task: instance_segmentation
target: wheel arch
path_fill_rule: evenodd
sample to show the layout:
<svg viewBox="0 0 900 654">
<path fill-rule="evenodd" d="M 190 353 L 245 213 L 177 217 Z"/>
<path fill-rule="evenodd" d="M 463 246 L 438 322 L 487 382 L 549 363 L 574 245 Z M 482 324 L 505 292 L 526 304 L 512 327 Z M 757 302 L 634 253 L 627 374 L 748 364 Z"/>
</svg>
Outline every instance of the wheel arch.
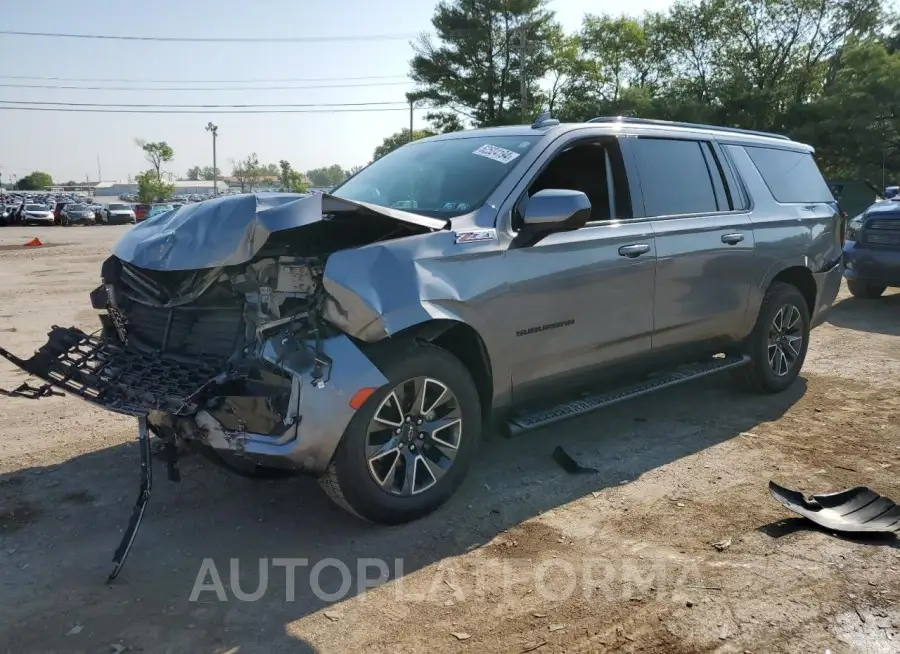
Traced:
<svg viewBox="0 0 900 654">
<path fill-rule="evenodd" d="M 812 272 L 809 268 L 803 265 L 794 265 L 783 269 L 772 278 L 768 285 L 768 289 L 776 282 L 786 283 L 794 286 L 799 290 L 805 301 L 807 306 L 809 317 L 813 315 L 816 305 L 816 301 L 818 290 L 816 282 Z"/>
<path fill-rule="evenodd" d="M 483 338 L 474 327 L 464 322 L 447 319 L 436 319 L 416 326 L 409 329 L 411 337 L 418 341 L 426 342 L 446 350 L 459 359 L 473 377 L 481 404 L 482 418 L 485 422 L 490 418 L 493 401 L 494 387 L 493 370 L 489 353 Z"/>
<path fill-rule="evenodd" d="M 380 341 L 364 344 L 363 348 L 377 366 L 379 359 L 390 356 L 396 351 L 392 345 L 398 347 L 410 341 L 426 343 L 442 348 L 457 358 L 469 372 L 474 381 L 481 405 L 482 418 L 485 422 L 489 420 L 492 412 L 494 389 L 494 373 L 490 356 L 484 340 L 477 330 L 466 322 L 450 319 L 434 319 L 411 326 Z"/>
</svg>

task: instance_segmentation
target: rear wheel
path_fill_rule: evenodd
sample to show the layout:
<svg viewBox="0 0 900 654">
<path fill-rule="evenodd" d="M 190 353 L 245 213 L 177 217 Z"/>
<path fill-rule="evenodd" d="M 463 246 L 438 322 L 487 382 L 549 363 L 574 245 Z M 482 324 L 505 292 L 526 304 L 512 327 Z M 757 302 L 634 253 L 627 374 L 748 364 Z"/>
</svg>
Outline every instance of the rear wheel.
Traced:
<svg viewBox="0 0 900 654">
<path fill-rule="evenodd" d="M 886 289 L 886 286 L 879 285 L 857 280 L 847 280 L 848 289 L 854 297 L 868 299 L 875 299 L 880 297 Z"/>
<path fill-rule="evenodd" d="M 754 330 L 748 338 L 745 351 L 751 358 L 751 362 L 734 373 L 744 387 L 755 392 L 776 393 L 786 390 L 796 379 L 802 367 L 807 352 L 810 330 L 809 311 L 804 297 L 795 286 L 776 281 L 768 290 L 763 300 Z"/>
<path fill-rule="evenodd" d="M 410 344 L 406 351 L 394 356 L 380 367 L 389 382 L 373 394 L 352 418 L 326 474 L 319 480 L 323 488 L 336 504 L 364 519 L 383 524 L 399 524 L 422 517 L 442 505 L 459 486 L 472 464 L 480 435 L 481 411 L 479 396 L 470 374 L 460 361 L 443 349 L 428 344 Z"/>
</svg>

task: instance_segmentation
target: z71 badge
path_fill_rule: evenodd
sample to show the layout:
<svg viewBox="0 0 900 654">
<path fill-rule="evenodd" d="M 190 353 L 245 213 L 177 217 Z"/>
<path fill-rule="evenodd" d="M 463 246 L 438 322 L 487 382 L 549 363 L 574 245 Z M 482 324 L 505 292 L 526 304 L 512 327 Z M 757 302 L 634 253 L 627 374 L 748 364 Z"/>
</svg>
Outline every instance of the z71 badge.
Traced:
<svg viewBox="0 0 900 654">
<path fill-rule="evenodd" d="M 456 237 L 455 244 L 477 242 L 494 240 L 496 237 L 496 230 L 491 228 L 492 229 L 485 229 L 457 232 L 455 233 Z"/>
</svg>

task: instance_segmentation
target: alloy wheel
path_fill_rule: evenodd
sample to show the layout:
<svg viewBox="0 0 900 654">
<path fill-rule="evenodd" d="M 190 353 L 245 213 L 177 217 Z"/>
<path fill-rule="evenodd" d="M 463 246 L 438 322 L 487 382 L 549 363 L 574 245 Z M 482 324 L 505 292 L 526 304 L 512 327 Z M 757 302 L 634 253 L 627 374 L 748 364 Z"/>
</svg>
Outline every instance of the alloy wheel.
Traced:
<svg viewBox="0 0 900 654">
<path fill-rule="evenodd" d="M 776 377 L 784 377 L 793 369 L 801 355 L 803 343 L 803 320 L 799 310 L 794 304 L 785 304 L 776 313 L 770 325 L 767 346 L 767 353 L 769 366 Z"/>
<path fill-rule="evenodd" d="M 445 383 L 430 377 L 415 377 L 402 382 L 393 388 L 378 406 L 368 426 L 366 437 L 366 457 L 369 471 L 373 479 L 381 489 L 393 495 L 410 496 L 424 492 L 436 484 L 451 468 L 458 453 L 462 435 L 462 413 L 456 396 Z"/>
</svg>

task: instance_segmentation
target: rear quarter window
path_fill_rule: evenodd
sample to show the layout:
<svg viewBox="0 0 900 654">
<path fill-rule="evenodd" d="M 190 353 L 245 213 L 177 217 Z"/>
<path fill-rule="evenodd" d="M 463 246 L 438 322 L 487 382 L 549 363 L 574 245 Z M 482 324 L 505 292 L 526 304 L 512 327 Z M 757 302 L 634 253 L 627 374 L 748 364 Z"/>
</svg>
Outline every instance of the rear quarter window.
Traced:
<svg viewBox="0 0 900 654">
<path fill-rule="evenodd" d="M 776 201 L 783 203 L 812 203 L 833 202 L 835 197 L 819 170 L 811 153 L 752 146 L 745 146 L 746 151 L 761 175 Z"/>
</svg>

